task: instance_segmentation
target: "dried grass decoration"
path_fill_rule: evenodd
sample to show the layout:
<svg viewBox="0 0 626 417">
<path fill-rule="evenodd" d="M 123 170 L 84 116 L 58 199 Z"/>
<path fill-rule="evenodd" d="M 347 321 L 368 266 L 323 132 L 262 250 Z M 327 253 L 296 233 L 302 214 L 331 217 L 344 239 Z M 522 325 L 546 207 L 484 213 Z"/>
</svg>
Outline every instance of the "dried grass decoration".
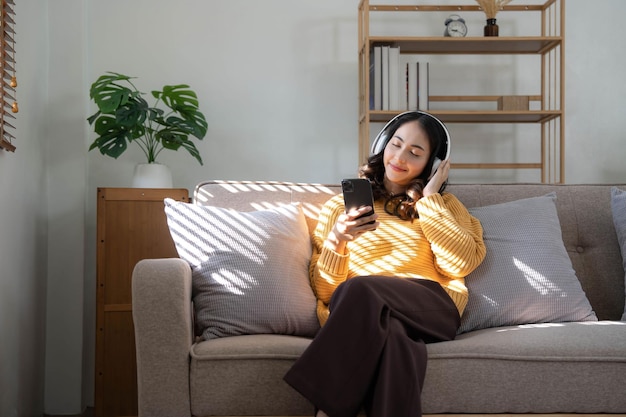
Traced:
<svg viewBox="0 0 626 417">
<path fill-rule="evenodd" d="M 500 10 L 506 5 L 513 0 L 476 0 L 476 1 L 486 14 L 486 19 L 495 19 L 498 12 Z"/>
<path fill-rule="evenodd" d="M 499 10 L 501 10 L 504 6 L 513 0 L 476 0 L 476 1 L 485 13 L 487 21 L 487 24 L 484 29 L 484 36 L 498 36 L 499 32 L 499 28 L 496 22 L 496 16 Z"/>
</svg>

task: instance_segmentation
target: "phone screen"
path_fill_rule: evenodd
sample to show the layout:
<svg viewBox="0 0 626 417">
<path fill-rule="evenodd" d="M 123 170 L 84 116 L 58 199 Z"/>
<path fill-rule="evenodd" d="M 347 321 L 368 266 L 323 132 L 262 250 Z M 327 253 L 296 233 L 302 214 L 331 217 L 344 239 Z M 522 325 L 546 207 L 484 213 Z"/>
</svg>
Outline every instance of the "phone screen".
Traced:
<svg viewBox="0 0 626 417">
<path fill-rule="evenodd" d="M 374 205 L 371 185 L 368 179 L 356 178 L 354 179 L 345 179 L 341 182 L 346 212 L 365 206 L 368 206 L 372 207 L 371 211 L 359 217 L 368 216 L 374 214 L 373 207 Z"/>
</svg>

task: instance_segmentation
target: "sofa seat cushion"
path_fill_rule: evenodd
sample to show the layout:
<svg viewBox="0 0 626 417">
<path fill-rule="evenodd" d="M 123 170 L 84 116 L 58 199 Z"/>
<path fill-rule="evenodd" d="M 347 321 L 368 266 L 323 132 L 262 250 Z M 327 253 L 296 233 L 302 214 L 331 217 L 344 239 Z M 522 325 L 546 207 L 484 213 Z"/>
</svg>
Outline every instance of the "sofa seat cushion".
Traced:
<svg viewBox="0 0 626 417">
<path fill-rule="evenodd" d="M 626 322 L 600 321 L 589 322 L 552 323 L 503 327 L 479 330 L 459 335 L 455 341 L 428 344 L 429 362 L 422 400 L 424 413 L 626 413 L 626 397 L 622 394 L 626 381 Z M 281 378 L 310 343 L 310 339 L 284 335 L 247 335 L 210 340 L 194 344 L 191 351 L 191 401 L 193 415 L 245 415 L 246 410 L 254 409 L 258 415 L 313 415 L 312 405 L 287 385 Z"/>
<path fill-rule="evenodd" d="M 228 337 L 204 341 L 194 344 L 191 349 L 190 378 L 190 390 L 192 415 L 197 416 L 219 415 L 230 416 L 246 415 L 251 410 L 255 410 L 255 415 L 271 415 L 310 416 L 314 414 L 314 407 L 304 398 L 283 381 L 283 376 L 310 343 L 311 339 L 297 336 L 262 334 Z"/>
<path fill-rule="evenodd" d="M 423 409 L 425 413 L 626 413 L 626 397 L 623 390 L 626 385 L 626 322 L 599 321 L 595 322 L 552 323 L 483 329 L 458 336 L 456 340 L 429 345 L 429 362 L 423 394 Z"/>
</svg>

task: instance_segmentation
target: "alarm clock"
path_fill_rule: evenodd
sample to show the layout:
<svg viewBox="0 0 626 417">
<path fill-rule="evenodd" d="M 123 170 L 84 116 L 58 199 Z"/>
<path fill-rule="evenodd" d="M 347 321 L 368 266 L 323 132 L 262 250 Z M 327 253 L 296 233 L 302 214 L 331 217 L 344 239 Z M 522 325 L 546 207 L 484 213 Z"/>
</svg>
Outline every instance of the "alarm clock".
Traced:
<svg viewBox="0 0 626 417">
<path fill-rule="evenodd" d="M 456 15 L 451 15 L 446 19 L 444 23 L 446 27 L 444 32 L 444 36 L 449 37 L 462 37 L 466 36 L 467 32 L 467 27 L 465 23 L 465 20 L 458 15 L 454 14 Z"/>
</svg>

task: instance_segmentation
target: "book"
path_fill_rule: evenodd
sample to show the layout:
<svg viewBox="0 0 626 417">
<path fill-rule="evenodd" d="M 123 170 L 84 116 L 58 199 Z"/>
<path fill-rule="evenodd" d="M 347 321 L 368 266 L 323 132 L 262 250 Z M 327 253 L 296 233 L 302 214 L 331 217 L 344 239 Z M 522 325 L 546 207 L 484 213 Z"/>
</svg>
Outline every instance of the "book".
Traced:
<svg viewBox="0 0 626 417">
<path fill-rule="evenodd" d="M 407 77 L 408 79 L 407 94 L 408 92 L 407 100 L 408 102 L 407 109 L 413 111 L 418 109 L 418 82 L 419 66 L 419 62 L 409 62 L 408 65 L 408 73 Z"/>
<path fill-rule="evenodd" d="M 373 48 L 370 52 L 369 65 L 368 71 L 369 77 L 368 83 L 369 87 L 369 94 L 368 98 L 369 106 L 369 110 L 374 110 L 375 106 L 374 105 L 374 71 L 375 67 L 374 54 Z"/>
<path fill-rule="evenodd" d="M 382 46 L 382 106 L 382 110 L 390 110 L 389 104 L 389 46 Z"/>
<path fill-rule="evenodd" d="M 422 62 L 419 68 L 418 75 L 418 109 L 421 110 L 427 111 L 429 107 L 429 62 Z"/>
<path fill-rule="evenodd" d="M 389 47 L 389 70 L 388 74 L 389 80 L 389 110 L 399 110 L 400 108 L 399 91 L 400 79 L 399 67 L 400 51 L 400 47 Z"/>
<path fill-rule="evenodd" d="M 370 80 L 370 87 L 373 91 L 373 107 L 370 108 L 373 110 L 382 110 L 382 46 L 375 46 L 373 49 L 373 54 L 372 65 L 370 65 L 370 71 L 374 70 L 372 75 L 371 73 L 369 77 L 373 78 L 373 82 Z"/>
<path fill-rule="evenodd" d="M 404 54 L 400 54 L 399 65 L 399 84 L 398 88 L 399 94 L 399 105 L 398 110 L 405 111 L 409 109 L 409 68 L 411 60 L 411 55 Z"/>
</svg>

